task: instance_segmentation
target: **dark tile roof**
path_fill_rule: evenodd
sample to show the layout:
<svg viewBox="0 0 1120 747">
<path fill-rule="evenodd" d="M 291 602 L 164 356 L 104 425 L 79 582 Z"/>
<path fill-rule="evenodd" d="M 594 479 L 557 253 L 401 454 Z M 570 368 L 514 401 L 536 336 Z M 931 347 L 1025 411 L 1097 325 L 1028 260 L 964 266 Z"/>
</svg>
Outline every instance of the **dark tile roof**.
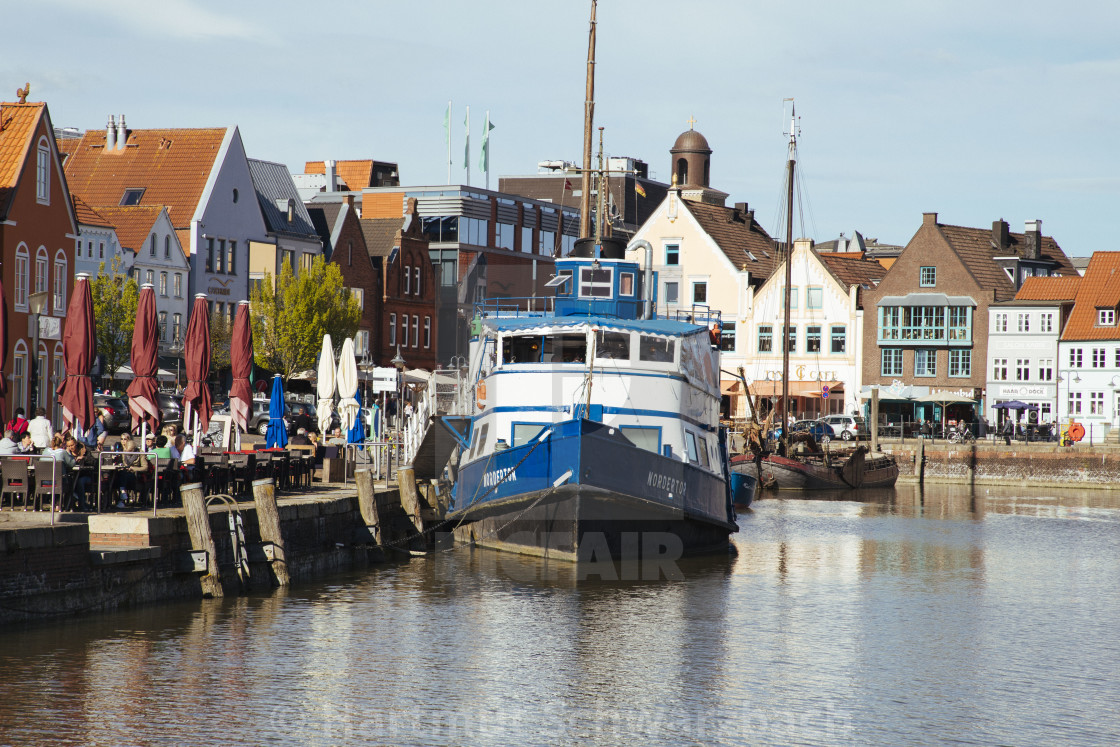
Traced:
<svg viewBox="0 0 1120 747">
<path fill-rule="evenodd" d="M 270 232 L 294 236 L 307 237 L 316 236 L 317 232 L 313 226 L 306 207 L 302 201 L 289 172 L 283 164 L 254 159 L 247 159 L 252 180 L 265 223 Z M 288 200 L 293 202 L 292 222 L 288 223 L 286 207 L 281 208 L 279 202 L 285 206 Z"/>
<path fill-rule="evenodd" d="M 857 285 L 863 288 L 873 288 L 881 281 L 887 271 L 879 262 L 849 255 L 824 252 L 819 254 L 822 260 L 826 266 L 840 282 L 848 286 Z"/>
<path fill-rule="evenodd" d="M 331 240 L 332 235 L 342 203 L 338 202 L 317 202 L 305 206 L 307 210 L 311 224 L 323 243 L 324 256 L 328 259 L 333 251 Z"/>
<path fill-rule="evenodd" d="M 753 217 L 748 217 L 733 208 L 681 199 L 680 204 L 691 213 L 705 232 L 711 237 L 737 269 L 749 271 L 760 283 L 770 276 L 779 263 L 778 256 L 773 240 Z"/>
<path fill-rule="evenodd" d="M 947 225 L 938 223 L 937 227 L 950 246 L 982 288 L 995 290 L 995 300 L 1009 300 L 1015 296 L 1016 290 L 1014 283 L 994 258 L 1008 256 L 1023 256 L 1028 242 L 1024 233 L 1009 233 L 1009 246 L 1003 250 L 994 245 L 991 230 Z M 1042 236 L 1041 258 L 1055 263 L 1054 272 L 1063 275 L 1073 275 L 1077 274 L 1070 261 L 1052 237 Z"/>
<path fill-rule="evenodd" d="M 370 257 L 387 257 L 398 244 L 396 240 L 398 232 L 402 229 L 403 218 L 372 218 L 360 220 L 360 223 Z"/>
</svg>

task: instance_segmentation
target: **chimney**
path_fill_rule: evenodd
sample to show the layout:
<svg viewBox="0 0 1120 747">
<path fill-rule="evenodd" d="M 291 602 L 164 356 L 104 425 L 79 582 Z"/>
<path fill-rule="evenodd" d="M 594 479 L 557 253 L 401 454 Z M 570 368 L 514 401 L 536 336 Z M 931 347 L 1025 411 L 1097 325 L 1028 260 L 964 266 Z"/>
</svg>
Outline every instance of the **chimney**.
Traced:
<svg viewBox="0 0 1120 747">
<path fill-rule="evenodd" d="M 114 150 L 116 145 L 116 127 L 115 118 L 113 115 L 109 115 L 106 132 L 106 136 L 105 153 Z"/>
<path fill-rule="evenodd" d="M 1006 221 L 1001 219 L 993 222 L 992 227 L 992 234 L 991 241 L 997 251 L 1003 253 L 1009 249 L 1010 243 L 1009 227 Z"/>
<path fill-rule="evenodd" d="M 332 192 L 337 191 L 336 176 L 336 162 L 333 160 L 326 160 L 324 163 L 325 167 L 326 185 L 326 192 Z"/>
<path fill-rule="evenodd" d="M 118 125 L 117 140 L 116 146 L 118 150 L 124 150 L 126 145 L 127 137 L 127 130 L 125 122 L 125 115 L 121 113 Z"/>
<path fill-rule="evenodd" d="M 936 226 L 937 224 L 938 212 L 927 212 L 923 214 L 923 226 Z"/>
<path fill-rule="evenodd" d="M 1025 221 L 1025 225 L 1026 245 L 1024 258 L 1031 259 L 1041 259 L 1041 253 L 1042 238 L 1041 227 L 1042 220 L 1037 219 Z"/>
</svg>

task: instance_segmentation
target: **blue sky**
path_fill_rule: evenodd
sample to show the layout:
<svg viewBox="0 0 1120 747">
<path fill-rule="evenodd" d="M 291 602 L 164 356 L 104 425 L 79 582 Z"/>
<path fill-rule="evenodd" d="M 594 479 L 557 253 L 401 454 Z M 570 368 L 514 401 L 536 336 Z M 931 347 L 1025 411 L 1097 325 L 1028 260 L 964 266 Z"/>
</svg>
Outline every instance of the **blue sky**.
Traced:
<svg viewBox="0 0 1120 747">
<path fill-rule="evenodd" d="M 787 124 L 781 99 L 794 96 L 801 119 L 805 233 L 824 241 L 854 230 L 889 243 L 906 244 L 929 210 L 951 225 L 987 226 L 1001 217 L 1019 232 L 1025 220 L 1038 218 L 1069 255 L 1116 249 L 1114 217 L 1120 190 L 1120 98 L 1120 3 L 1090 0 L 1071 3 L 933 0 L 922 4 L 889 2 L 600 0 L 596 124 L 603 126 L 609 154 L 644 159 L 656 177 L 667 181 L 670 145 L 692 116 L 712 147 L 712 185 L 755 207 L 762 225 L 774 233 L 779 221 Z M 16 88 L 30 80 L 33 100 L 47 100 L 56 126 L 103 128 L 109 114 L 126 114 L 130 128 L 238 125 L 250 156 L 284 163 L 298 173 L 306 160 L 369 158 L 398 162 L 405 183 L 445 183 L 448 173 L 442 115 L 453 99 L 453 181 L 461 183 L 464 106 L 471 106 L 472 184 L 482 184 L 477 149 L 487 109 L 496 127 L 491 136 L 491 187 L 501 175 L 533 173 L 539 159 L 579 160 L 589 0 L 456 2 L 445 0 L 319 2 L 163 0 L 42 0 L 2 9 L 8 33 L 0 60 L 0 98 L 13 101 Z"/>
</svg>

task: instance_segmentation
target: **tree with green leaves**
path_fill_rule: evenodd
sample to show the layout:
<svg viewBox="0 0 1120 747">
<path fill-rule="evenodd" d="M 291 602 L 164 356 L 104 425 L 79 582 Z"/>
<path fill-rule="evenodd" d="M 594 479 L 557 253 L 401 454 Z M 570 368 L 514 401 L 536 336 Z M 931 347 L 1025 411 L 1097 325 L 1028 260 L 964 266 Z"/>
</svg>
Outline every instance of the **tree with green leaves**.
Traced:
<svg viewBox="0 0 1120 747">
<path fill-rule="evenodd" d="M 216 374 L 220 371 L 230 368 L 231 362 L 232 326 L 228 321 L 228 317 L 224 314 L 216 314 L 211 316 L 209 322 L 211 349 L 211 359 L 210 370 L 211 374 Z"/>
<path fill-rule="evenodd" d="M 98 274 L 90 283 L 95 318 L 97 351 L 104 361 L 103 376 L 111 381 L 116 371 L 130 361 L 132 334 L 135 324 L 139 290 L 136 281 L 125 272 L 120 257 L 115 255 L 107 272 L 104 261 L 100 265 Z"/>
<path fill-rule="evenodd" d="M 310 269 L 304 269 L 296 276 L 286 262 L 276 281 L 268 274 L 251 295 L 251 319 L 256 364 L 282 375 L 286 382 L 295 374 L 315 367 L 325 334 L 330 334 L 333 341 L 340 341 L 355 334 L 361 320 L 361 308 L 345 286 L 338 264 L 326 262 L 321 256 L 315 259 Z"/>
</svg>

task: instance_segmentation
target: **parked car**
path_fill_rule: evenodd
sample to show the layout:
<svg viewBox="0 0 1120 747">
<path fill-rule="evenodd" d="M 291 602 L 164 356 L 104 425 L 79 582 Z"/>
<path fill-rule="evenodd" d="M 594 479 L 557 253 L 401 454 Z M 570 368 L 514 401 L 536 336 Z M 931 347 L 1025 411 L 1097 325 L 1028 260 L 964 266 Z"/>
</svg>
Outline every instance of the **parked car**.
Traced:
<svg viewBox="0 0 1120 747">
<path fill-rule="evenodd" d="M 131 423 L 131 417 L 127 403 L 122 399 L 104 394 L 94 394 L 94 404 L 97 409 L 109 411 L 110 415 L 108 423 L 109 432 L 115 434 L 127 431 Z"/>
<path fill-rule="evenodd" d="M 836 414 L 823 417 L 822 422 L 828 423 L 838 433 L 840 438 L 846 441 L 871 438 L 868 427 L 863 417 L 840 414 Z"/>
<path fill-rule="evenodd" d="M 794 423 L 790 430 L 792 433 L 803 432 L 807 432 L 812 435 L 814 439 L 820 443 L 827 443 L 836 436 L 835 430 L 827 423 L 821 420 L 802 420 Z"/>
<path fill-rule="evenodd" d="M 161 392 L 158 395 L 158 405 L 161 411 L 162 422 L 165 424 L 174 424 L 182 422 L 183 412 L 181 395 L 172 394 Z"/>
</svg>

